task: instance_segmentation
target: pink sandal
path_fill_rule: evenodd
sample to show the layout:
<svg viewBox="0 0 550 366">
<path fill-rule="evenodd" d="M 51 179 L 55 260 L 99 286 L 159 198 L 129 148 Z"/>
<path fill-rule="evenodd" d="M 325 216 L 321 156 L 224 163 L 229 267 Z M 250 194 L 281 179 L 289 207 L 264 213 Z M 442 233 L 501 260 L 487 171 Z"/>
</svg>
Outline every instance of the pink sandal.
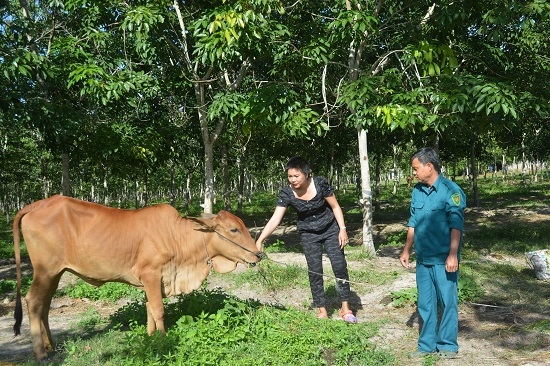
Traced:
<svg viewBox="0 0 550 366">
<path fill-rule="evenodd" d="M 357 324 L 357 319 L 353 314 L 351 310 L 349 310 L 345 312 L 340 312 L 340 315 L 342 319 L 346 322 L 355 324 L 356 322 Z"/>
</svg>

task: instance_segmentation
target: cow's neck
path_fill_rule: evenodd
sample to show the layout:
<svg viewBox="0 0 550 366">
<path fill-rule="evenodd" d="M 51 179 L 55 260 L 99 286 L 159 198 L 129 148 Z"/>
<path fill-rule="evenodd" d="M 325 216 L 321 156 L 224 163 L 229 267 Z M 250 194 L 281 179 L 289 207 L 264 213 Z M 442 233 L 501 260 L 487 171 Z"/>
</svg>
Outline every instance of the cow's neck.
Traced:
<svg viewBox="0 0 550 366">
<path fill-rule="evenodd" d="M 215 272 L 220 273 L 227 273 L 232 271 L 236 269 L 237 263 L 230 260 L 222 256 L 215 256 L 212 260 L 213 268 Z"/>
<path fill-rule="evenodd" d="M 204 280 L 207 278 L 211 271 L 210 267 L 206 261 L 200 261 L 193 263 L 183 263 L 169 262 L 163 267 L 162 279 L 165 297 L 182 294 L 188 294 L 200 288 Z"/>
</svg>

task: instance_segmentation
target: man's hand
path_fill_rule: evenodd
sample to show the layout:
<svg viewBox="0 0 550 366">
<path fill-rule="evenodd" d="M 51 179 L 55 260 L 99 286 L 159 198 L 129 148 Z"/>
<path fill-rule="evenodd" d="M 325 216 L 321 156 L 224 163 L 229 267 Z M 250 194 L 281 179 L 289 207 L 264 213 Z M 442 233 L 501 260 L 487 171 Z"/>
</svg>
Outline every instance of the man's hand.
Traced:
<svg viewBox="0 0 550 366">
<path fill-rule="evenodd" d="M 409 251 L 405 250 L 406 251 L 403 251 L 399 259 L 402 266 L 406 268 L 410 268 L 410 264 L 409 261 L 410 255 Z"/>
<path fill-rule="evenodd" d="M 458 259 L 456 255 L 452 255 L 450 254 L 447 258 L 445 265 L 446 271 L 450 273 L 453 273 L 458 271 L 459 265 Z"/>
</svg>

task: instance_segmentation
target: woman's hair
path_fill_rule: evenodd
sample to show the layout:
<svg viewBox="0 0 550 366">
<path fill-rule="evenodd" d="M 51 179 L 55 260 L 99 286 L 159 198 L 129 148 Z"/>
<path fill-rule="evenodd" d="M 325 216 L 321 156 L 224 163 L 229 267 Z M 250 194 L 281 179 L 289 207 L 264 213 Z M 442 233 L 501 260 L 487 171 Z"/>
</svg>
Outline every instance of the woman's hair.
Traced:
<svg viewBox="0 0 550 366">
<path fill-rule="evenodd" d="M 311 173 L 311 170 L 306 160 L 299 156 L 296 156 L 289 159 L 284 170 L 288 172 L 289 169 L 297 169 L 301 170 L 303 174 L 309 177 Z"/>
<path fill-rule="evenodd" d="M 416 157 L 422 165 L 426 165 L 427 163 L 431 163 L 433 166 L 435 170 L 439 172 L 440 168 L 439 167 L 439 161 L 438 156 L 436 152 L 433 148 L 428 147 L 424 147 L 416 152 L 411 158 L 411 163 Z"/>
</svg>

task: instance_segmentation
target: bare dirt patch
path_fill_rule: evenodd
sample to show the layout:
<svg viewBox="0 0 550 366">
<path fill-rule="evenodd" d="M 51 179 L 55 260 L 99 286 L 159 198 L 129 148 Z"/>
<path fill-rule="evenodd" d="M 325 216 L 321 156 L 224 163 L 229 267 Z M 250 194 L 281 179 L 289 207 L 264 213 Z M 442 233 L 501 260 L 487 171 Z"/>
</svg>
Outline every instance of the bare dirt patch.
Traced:
<svg viewBox="0 0 550 366">
<path fill-rule="evenodd" d="M 534 331 L 530 325 L 543 321 L 550 322 L 550 307 L 534 308 L 519 296 L 507 303 L 504 295 L 500 304 L 461 304 L 459 319 L 459 337 L 460 350 L 458 359 L 436 361 L 436 365 L 474 365 L 478 366 L 493 365 L 528 365 L 533 366 L 550 365 L 550 334 Z M 419 327 L 419 318 L 414 305 L 396 309 L 391 303 L 390 292 L 415 287 L 414 268 L 408 270 L 401 267 L 398 261 L 400 248 L 386 247 L 379 251 L 376 258 L 363 261 L 349 261 L 350 268 L 374 268 L 378 271 L 397 273 L 393 282 L 382 286 L 366 284 L 351 285 L 355 296 L 352 305 L 360 322 L 377 322 L 380 326 L 378 335 L 372 341 L 379 347 L 390 350 L 398 356 L 397 364 L 422 365 L 422 360 L 408 359 L 407 354 L 415 349 Z M 123 304 L 117 305 L 61 297 L 53 300 L 50 321 L 54 340 L 67 337 L 78 337 L 78 331 L 73 327 L 90 308 L 105 315 L 113 314 Z M 26 309 L 21 336 L 14 338 L 12 329 L 14 303 L 12 295 L 0 300 L 0 365 L 17 364 L 29 360 L 32 352 Z M 253 283 L 237 287 L 222 276 L 210 276 L 207 285 L 212 288 L 221 288 L 227 292 L 244 299 L 255 298 L 265 303 L 304 308 L 310 297 L 309 290 L 299 289 L 276 292 L 259 290 Z M 550 212 L 542 210 L 535 212 L 516 212 L 497 210 L 493 212 L 478 210 L 469 212 L 468 225 L 473 229 L 480 222 L 484 224 L 497 218 L 501 224 L 518 219 L 518 215 L 527 222 L 550 225 Z M 489 254 L 478 260 L 495 262 L 528 268 L 523 255 L 509 256 Z M 269 257 L 279 263 L 296 264 L 307 268 L 302 253 L 272 253 Z M 271 240 L 279 239 L 287 243 L 298 242 L 298 235 L 294 227 L 281 227 L 272 235 Z M 404 223 L 380 224 L 375 225 L 375 236 L 379 239 L 404 228 Z M 0 279 L 15 279 L 14 264 L 8 261 L 0 263 Z M 514 287 L 514 282 L 512 278 L 505 288 L 511 293 L 520 293 L 524 289 Z M 74 280 L 74 276 L 67 274 L 62 277 L 61 287 Z M 360 227 L 352 228 L 354 238 L 360 237 Z M 337 309 L 332 309 L 332 319 L 339 322 Z M 331 273 L 328 259 L 325 258 L 327 273 Z M 540 287 L 548 289 L 549 283 L 540 282 Z M 541 299 L 541 304 L 550 304 L 550 299 Z M 24 269 L 29 274 L 32 270 L 28 263 Z M 248 270 L 239 266 L 237 271 Z M 499 291 L 496 286 L 491 291 Z"/>
</svg>

